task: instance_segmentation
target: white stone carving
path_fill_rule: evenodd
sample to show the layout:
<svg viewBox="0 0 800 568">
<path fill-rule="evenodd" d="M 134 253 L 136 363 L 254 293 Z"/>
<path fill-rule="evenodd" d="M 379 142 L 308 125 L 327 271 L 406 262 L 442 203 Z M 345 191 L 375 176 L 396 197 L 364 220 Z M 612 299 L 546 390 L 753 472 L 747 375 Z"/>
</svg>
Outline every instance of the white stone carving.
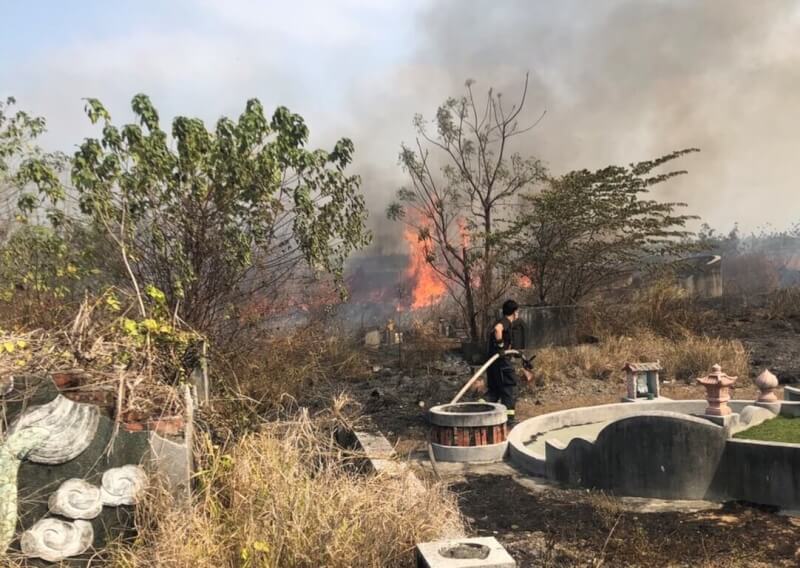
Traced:
<svg viewBox="0 0 800 568">
<path fill-rule="evenodd" d="M 48 502 L 51 513 L 67 517 L 71 519 L 81 519 L 86 520 L 93 519 L 101 513 L 103 505 L 100 488 L 81 479 L 73 478 L 63 482 L 56 492 L 51 495 Z"/>
<path fill-rule="evenodd" d="M 127 505 L 133 505 L 137 503 L 147 485 L 147 474 L 141 466 L 135 465 L 126 465 L 121 467 L 109 469 L 102 476 L 101 498 L 104 505 L 112 506 Z"/>
<path fill-rule="evenodd" d="M 32 450 L 27 456 L 28 461 L 44 464 L 58 464 L 67 462 L 81 454 L 91 443 L 97 431 L 100 414 L 99 410 L 95 405 L 77 403 L 66 398 L 62 395 L 58 396 L 48 403 L 28 409 L 11 426 L 10 433 L 31 427 L 44 428 L 50 432 L 50 437 L 43 443 Z"/>
<path fill-rule="evenodd" d="M 64 559 L 84 553 L 92 544 L 94 537 L 92 523 L 84 520 L 66 521 L 54 518 L 46 518 L 39 521 L 32 527 L 23 533 L 21 539 L 21 550 L 25 556 L 33 558 L 40 558 L 50 562 L 58 562 Z"/>
</svg>

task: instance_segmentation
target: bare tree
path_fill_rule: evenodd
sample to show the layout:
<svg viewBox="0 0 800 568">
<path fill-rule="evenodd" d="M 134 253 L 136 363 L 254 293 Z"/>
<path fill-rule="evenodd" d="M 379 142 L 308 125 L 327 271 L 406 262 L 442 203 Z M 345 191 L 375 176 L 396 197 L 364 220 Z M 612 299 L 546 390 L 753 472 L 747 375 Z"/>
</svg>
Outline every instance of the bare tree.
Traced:
<svg viewBox="0 0 800 568">
<path fill-rule="evenodd" d="M 482 103 L 475 100 L 472 81 L 467 81 L 464 96 L 449 99 L 438 108 L 434 122 L 437 133 L 429 133 L 427 122 L 419 114 L 413 119 L 417 135 L 414 146 L 401 145 L 400 162 L 409 175 L 412 184 L 397 191 L 397 201 L 389 206 L 387 214 L 390 219 L 399 220 L 414 228 L 425 248 L 427 260 L 441 278 L 455 302 L 460 306 L 472 340 L 477 341 L 488 324 L 491 309 L 507 290 L 508 283 L 500 273 L 499 257 L 508 251 L 505 229 L 509 226 L 508 209 L 519 192 L 532 187 L 545 178 L 545 170 L 538 158 L 526 158 L 511 150 L 512 139 L 529 131 L 543 117 L 527 126 L 521 126 L 519 120 L 527 95 L 528 79 L 526 75 L 520 99 L 510 106 L 504 105 L 501 94 L 490 89 Z"/>
</svg>

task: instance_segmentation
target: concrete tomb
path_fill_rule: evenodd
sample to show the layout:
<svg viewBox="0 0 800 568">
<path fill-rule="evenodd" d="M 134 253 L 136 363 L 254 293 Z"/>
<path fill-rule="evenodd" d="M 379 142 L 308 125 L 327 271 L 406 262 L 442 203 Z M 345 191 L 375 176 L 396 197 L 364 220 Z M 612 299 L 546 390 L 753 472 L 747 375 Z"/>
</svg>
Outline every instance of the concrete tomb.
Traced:
<svg viewBox="0 0 800 568">
<path fill-rule="evenodd" d="M 150 430 L 130 431 L 115 424 L 108 408 L 73 400 L 61 394 L 49 376 L 18 376 L 0 398 L 0 403 L 11 424 L 6 440 L 0 447 L 0 558 L 10 546 L 28 557 L 55 563 L 66 559 L 71 567 L 90 564 L 93 551 L 102 548 L 110 539 L 133 536 L 133 505 L 138 502 L 147 481 L 147 470 L 162 475 L 176 494 L 185 495 L 188 488 L 191 462 L 189 448 L 184 439 L 176 436 L 169 440 Z"/>
</svg>

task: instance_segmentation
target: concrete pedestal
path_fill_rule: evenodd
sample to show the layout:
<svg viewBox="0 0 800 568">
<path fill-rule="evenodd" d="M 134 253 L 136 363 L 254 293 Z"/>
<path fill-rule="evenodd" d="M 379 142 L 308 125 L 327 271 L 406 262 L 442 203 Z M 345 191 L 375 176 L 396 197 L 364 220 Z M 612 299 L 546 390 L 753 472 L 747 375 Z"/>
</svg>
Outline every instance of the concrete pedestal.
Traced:
<svg viewBox="0 0 800 568">
<path fill-rule="evenodd" d="M 516 568 L 517 564 L 499 542 L 493 537 L 481 537 L 446 540 L 417 544 L 417 568 Z"/>
<path fill-rule="evenodd" d="M 726 436 L 730 436 L 732 431 L 738 427 L 740 420 L 740 415 L 737 412 L 721 416 L 705 414 L 693 414 L 693 416 L 705 419 L 724 428 L 726 432 Z"/>
</svg>

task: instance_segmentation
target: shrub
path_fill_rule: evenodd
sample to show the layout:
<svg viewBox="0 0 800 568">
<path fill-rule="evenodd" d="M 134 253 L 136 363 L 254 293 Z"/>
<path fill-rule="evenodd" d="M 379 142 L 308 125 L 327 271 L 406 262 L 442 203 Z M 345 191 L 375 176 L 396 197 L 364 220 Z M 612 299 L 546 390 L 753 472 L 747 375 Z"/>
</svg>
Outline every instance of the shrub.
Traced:
<svg viewBox="0 0 800 568">
<path fill-rule="evenodd" d="M 112 548 L 110 565 L 125 568 L 160 566 L 191 566 L 195 568 L 250 567 L 336 567 L 413 566 L 414 543 L 462 534 L 463 524 L 453 496 L 437 485 L 422 493 L 409 492 L 404 481 L 384 476 L 361 476 L 350 465 L 352 456 L 344 452 L 333 443 L 333 432 L 342 403 L 341 399 L 330 412 L 312 417 L 302 411 L 282 421 L 266 424 L 262 432 L 248 435 L 227 452 L 210 445 L 197 475 L 198 495 L 188 509 L 180 508 L 165 494 L 155 494 L 137 509 L 139 536 L 133 543 Z"/>
</svg>

